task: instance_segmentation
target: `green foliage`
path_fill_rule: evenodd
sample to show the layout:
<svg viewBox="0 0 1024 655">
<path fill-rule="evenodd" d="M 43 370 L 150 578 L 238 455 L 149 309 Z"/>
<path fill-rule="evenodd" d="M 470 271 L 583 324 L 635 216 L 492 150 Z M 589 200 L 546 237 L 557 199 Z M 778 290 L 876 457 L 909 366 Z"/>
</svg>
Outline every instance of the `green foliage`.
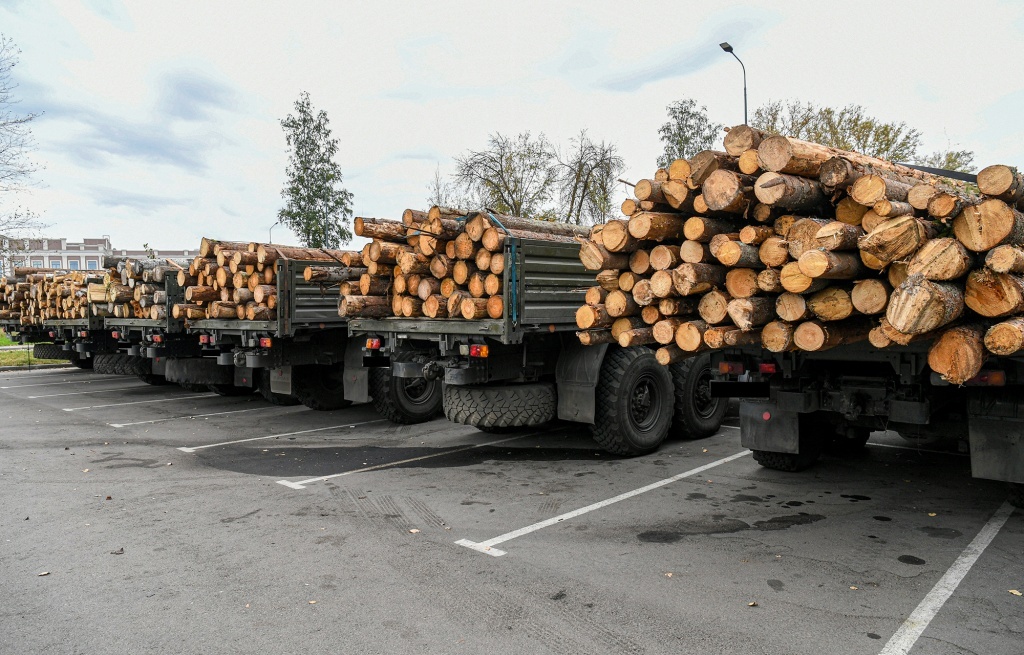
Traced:
<svg viewBox="0 0 1024 655">
<path fill-rule="evenodd" d="M 676 159 L 689 159 L 699 152 L 712 149 L 721 141 L 723 125 L 711 122 L 705 106 L 698 106 L 694 100 L 686 98 L 672 103 L 666 108 L 670 119 L 659 128 L 659 134 L 664 146 L 664 153 L 656 160 L 659 167 L 666 168 Z"/>
<path fill-rule="evenodd" d="M 968 173 L 974 173 L 978 169 L 973 165 L 974 155 L 973 151 L 963 150 L 951 150 L 937 151 L 927 155 L 919 156 L 915 157 L 914 163 L 923 166 L 953 171 Z"/>
<path fill-rule="evenodd" d="M 558 168 L 554 149 L 542 133 L 534 138 L 528 131 L 511 138 L 498 133 L 489 135 L 487 149 L 480 151 L 470 151 L 456 159 L 455 181 L 466 190 L 467 195 L 476 199 L 485 206 L 505 214 L 524 217 L 534 217 L 543 212 L 545 206 L 557 193 Z"/>
<path fill-rule="evenodd" d="M 281 195 L 287 203 L 278 213 L 278 220 L 294 232 L 305 247 L 336 248 L 351 240 L 352 194 L 342 186 L 343 178 L 339 167 L 333 159 L 338 149 L 338 140 L 332 137 L 327 114 L 321 110 L 315 113 L 307 92 L 302 92 L 295 104 L 295 113 L 281 120 L 289 150 L 289 158 L 286 170 L 287 180 Z"/>
</svg>

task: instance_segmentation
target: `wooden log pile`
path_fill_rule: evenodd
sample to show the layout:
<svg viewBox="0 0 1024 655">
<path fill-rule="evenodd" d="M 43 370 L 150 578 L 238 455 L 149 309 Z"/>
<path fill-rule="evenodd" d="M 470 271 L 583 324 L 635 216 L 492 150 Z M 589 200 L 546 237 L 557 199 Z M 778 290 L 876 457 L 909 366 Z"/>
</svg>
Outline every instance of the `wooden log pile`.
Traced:
<svg viewBox="0 0 1024 655">
<path fill-rule="evenodd" d="M 51 280 L 54 276 L 63 275 L 65 271 L 54 269 L 15 267 L 11 275 L 0 277 L 0 320 L 14 322 L 24 325 L 38 324 L 42 320 L 37 311 L 39 304 L 33 300 L 39 295 L 39 285 L 47 280 L 48 275 Z"/>
<path fill-rule="evenodd" d="M 344 258 L 356 254 L 346 251 L 264 243 L 223 241 L 203 237 L 197 256 L 177 273 L 177 282 L 184 290 L 184 302 L 173 304 L 171 310 L 173 318 L 190 321 L 203 320 L 233 320 L 268 321 L 277 319 L 278 283 L 275 264 L 280 258 L 324 262 L 324 267 L 311 267 L 305 271 L 305 281 L 313 285 L 342 280 L 339 265 Z"/>
<path fill-rule="evenodd" d="M 21 306 L 19 319 L 22 325 L 41 325 L 48 320 L 76 320 L 88 318 L 89 312 L 89 304 L 87 294 L 88 285 L 102 280 L 101 273 L 97 271 L 56 271 L 37 271 L 26 274 L 23 282 L 17 282 L 13 285 L 15 298 L 20 298 Z"/>
<path fill-rule="evenodd" d="M 657 348 L 657 361 L 668 364 L 712 349 L 755 344 L 771 352 L 818 351 L 867 340 L 874 348 L 898 348 L 914 342 L 927 341 L 929 367 L 951 383 L 962 384 L 978 374 L 987 354 L 1010 355 L 1024 353 L 1024 174 L 1009 166 L 991 166 L 979 172 L 976 187 L 871 157 L 739 126 L 728 131 L 722 151 L 705 151 L 688 160 L 678 160 L 635 186 L 635 196 L 622 203 L 623 217 L 595 227 L 579 251 L 584 266 L 596 272 L 596 282 L 576 316 L 583 344 L 615 342 L 624 347 L 646 345 Z"/>
<path fill-rule="evenodd" d="M 588 234 L 588 229 L 561 223 L 520 218 L 483 211 L 474 212 L 435 206 L 425 212 L 409 209 L 404 211 L 402 221 L 374 218 L 355 218 L 354 234 L 371 239 L 360 253 L 350 256 L 351 266 L 362 265 L 366 271 L 359 278 L 342 284 L 338 311 L 340 316 L 458 318 L 470 320 L 503 318 L 505 311 L 504 271 L 508 264 L 506 238 L 511 237 L 572 243 Z"/>
<path fill-rule="evenodd" d="M 162 320 L 166 318 L 168 301 L 165 282 L 168 276 L 178 276 L 189 264 L 187 260 L 162 259 L 144 259 L 124 257 L 105 257 L 103 263 L 106 269 L 101 280 L 87 285 L 87 296 L 92 315 L 105 317 Z"/>
</svg>

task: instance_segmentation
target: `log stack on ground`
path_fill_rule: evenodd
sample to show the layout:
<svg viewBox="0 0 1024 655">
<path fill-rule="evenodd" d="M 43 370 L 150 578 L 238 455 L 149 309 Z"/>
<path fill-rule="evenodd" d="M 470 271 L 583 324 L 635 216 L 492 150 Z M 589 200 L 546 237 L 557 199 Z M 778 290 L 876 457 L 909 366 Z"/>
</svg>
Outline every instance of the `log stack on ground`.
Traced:
<svg viewBox="0 0 1024 655">
<path fill-rule="evenodd" d="M 622 203 L 625 215 L 596 228 L 580 248 L 580 261 L 597 275 L 597 283 L 577 315 L 581 342 L 651 346 L 665 365 L 714 348 L 753 344 L 772 352 L 818 351 L 868 340 L 877 349 L 927 343 L 930 367 L 951 383 L 963 384 L 980 372 L 986 352 L 1005 356 L 1024 351 L 1024 174 L 1009 166 L 991 166 L 979 172 L 977 186 L 864 155 L 739 126 L 728 131 L 722 152 L 707 151 L 668 166 L 668 180 L 642 180 L 634 188 L 638 197 Z M 652 198 L 657 207 L 643 207 Z"/>
</svg>

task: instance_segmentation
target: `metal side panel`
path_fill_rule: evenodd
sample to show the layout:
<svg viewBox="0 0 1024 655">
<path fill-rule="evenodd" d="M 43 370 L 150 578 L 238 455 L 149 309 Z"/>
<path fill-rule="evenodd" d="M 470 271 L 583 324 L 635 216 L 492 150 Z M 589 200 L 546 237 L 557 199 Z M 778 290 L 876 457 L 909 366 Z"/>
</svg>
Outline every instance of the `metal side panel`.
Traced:
<svg viewBox="0 0 1024 655">
<path fill-rule="evenodd" d="M 272 393 L 292 395 L 292 373 L 291 366 L 283 366 L 279 368 L 270 369 L 269 373 L 271 389 Z"/>
<path fill-rule="evenodd" d="M 362 343 L 357 339 L 350 339 L 347 344 L 344 359 L 343 383 L 344 387 L 344 399 L 354 402 L 368 402 L 370 398 L 368 386 L 369 369 L 363 366 L 363 358 Z"/>
<path fill-rule="evenodd" d="M 971 398 L 968 407 L 968 420 L 972 475 L 979 478 L 1024 484 L 1024 402 L 1018 401 L 1011 393 L 999 394 L 994 391 L 990 394 L 978 394 Z"/>
<path fill-rule="evenodd" d="M 583 346 L 577 339 L 566 337 L 555 370 L 558 405 L 558 418 L 581 423 L 594 424 L 596 411 L 595 391 L 600 375 L 601 366 L 609 344 Z"/>
</svg>

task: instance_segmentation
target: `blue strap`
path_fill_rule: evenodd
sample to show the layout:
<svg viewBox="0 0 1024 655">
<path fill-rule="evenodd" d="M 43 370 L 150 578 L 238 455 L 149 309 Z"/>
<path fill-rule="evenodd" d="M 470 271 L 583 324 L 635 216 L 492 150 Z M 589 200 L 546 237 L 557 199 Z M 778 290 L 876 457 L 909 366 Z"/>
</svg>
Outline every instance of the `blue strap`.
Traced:
<svg viewBox="0 0 1024 655">
<path fill-rule="evenodd" d="M 510 306 L 511 304 L 511 316 L 513 325 L 518 324 L 518 305 L 517 300 L 518 286 L 517 282 L 518 268 L 516 264 L 517 244 L 508 229 L 488 210 L 488 214 L 492 222 L 502 229 L 506 233 L 509 246 L 510 264 L 511 269 L 509 275 L 510 285 L 511 289 L 507 290 Z"/>
</svg>

